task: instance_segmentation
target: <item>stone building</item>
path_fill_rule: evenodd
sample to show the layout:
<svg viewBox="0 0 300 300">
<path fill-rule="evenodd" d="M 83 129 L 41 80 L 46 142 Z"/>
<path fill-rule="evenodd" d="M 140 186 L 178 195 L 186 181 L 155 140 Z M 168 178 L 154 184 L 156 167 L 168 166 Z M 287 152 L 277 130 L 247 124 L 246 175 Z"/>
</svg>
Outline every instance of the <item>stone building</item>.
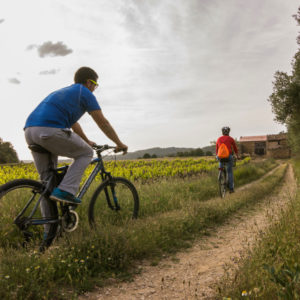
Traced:
<svg viewBox="0 0 300 300">
<path fill-rule="evenodd" d="M 240 153 L 245 155 L 246 154 L 253 156 L 260 156 L 274 158 L 287 158 L 291 157 L 291 151 L 288 145 L 287 137 L 287 133 L 281 133 L 277 134 L 257 136 L 244 136 L 240 137 L 239 141 Z"/>
</svg>

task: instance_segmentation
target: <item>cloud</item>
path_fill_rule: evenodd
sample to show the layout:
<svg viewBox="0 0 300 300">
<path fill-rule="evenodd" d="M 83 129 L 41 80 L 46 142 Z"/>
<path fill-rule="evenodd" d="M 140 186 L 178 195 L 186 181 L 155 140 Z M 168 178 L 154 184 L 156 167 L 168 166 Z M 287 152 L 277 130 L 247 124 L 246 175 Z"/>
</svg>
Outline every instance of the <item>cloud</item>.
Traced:
<svg viewBox="0 0 300 300">
<path fill-rule="evenodd" d="M 53 69 L 51 70 L 45 70 L 40 72 L 39 74 L 42 75 L 52 75 L 56 74 L 61 70 L 57 69 Z"/>
<path fill-rule="evenodd" d="M 26 49 L 27 50 L 29 51 L 35 48 L 38 48 L 38 46 L 33 44 L 29 45 L 28 45 Z"/>
<path fill-rule="evenodd" d="M 9 82 L 13 84 L 19 84 L 22 82 L 20 81 L 16 78 L 11 78 L 7 80 L 9 81 Z"/>
<path fill-rule="evenodd" d="M 51 43 L 53 42 L 49 41 L 47 42 L 46 42 L 41 45 L 29 45 L 27 48 L 27 50 L 31 50 L 35 48 L 37 48 L 38 53 L 40 57 L 51 56 L 51 57 L 60 56 L 65 56 L 73 52 L 73 50 L 68 48 L 64 43 L 60 41 L 56 43 Z"/>
<path fill-rule="evenodd" d="M 4 22 L 6 20 L 4 19 L 0 19 L 0 24 Z"/>
</svg>

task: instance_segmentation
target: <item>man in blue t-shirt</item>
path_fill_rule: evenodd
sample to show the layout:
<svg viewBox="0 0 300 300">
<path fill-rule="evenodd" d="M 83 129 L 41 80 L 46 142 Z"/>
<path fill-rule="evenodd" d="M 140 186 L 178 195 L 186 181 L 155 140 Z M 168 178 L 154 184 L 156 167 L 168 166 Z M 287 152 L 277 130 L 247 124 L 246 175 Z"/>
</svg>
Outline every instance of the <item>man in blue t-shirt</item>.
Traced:
<svg viewBox="0 0 300 300">
<path fill-rule="evenodd" d="M 25 126 L 25 137 L 28 144 L 36 144 L 40 145 L 52 153 L 51 162 L 48 154 L 42 153 L 32 152 L 35 164 L 40 176 L 41 180 L 46 180 L 49 175 L 49 164 L 56 168 L 58 156 L 68 157 L 74 159 L 62 181 L 57 188 L 55 188 L 50 196 L 51 200 L 64 202 L 74 204 L 80 204 L 81 200 L 75 196 L 79 186 L 83 173 L 93 157 L 93 150 L 91 146 L 96 143 L 89 140 L 83 131 L 78 121 L 85 112 L 88 112 L 105 135 L 116 144 L 116 152 L 120 151 L 127 152 L 128 147 L 121 142 L 115 131 L 103 114 L 101 109 L 93 93 L 98 85 L 97 81 L 98 77 L 97 73 L 89 67 L 82 67 L 76 71 L 74 78 L 75 84 L 56 91 L 47 96 L 28 117 Z M 49 212 L 49 207 L 45 198 L 41 205 L 42 214 L 46 217 Z"/>
</svg>

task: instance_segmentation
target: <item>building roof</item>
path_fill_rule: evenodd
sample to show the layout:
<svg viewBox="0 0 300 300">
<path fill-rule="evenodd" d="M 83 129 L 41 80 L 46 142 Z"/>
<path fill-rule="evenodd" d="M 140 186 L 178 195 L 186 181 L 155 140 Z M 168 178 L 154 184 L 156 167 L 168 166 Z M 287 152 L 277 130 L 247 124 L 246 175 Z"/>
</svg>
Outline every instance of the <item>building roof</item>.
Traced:
<svg viewBox="0 0 300 300">
<path fill-rule="evenodd" d="M 267 141 L 267 135 L 262 135 L 264 136 L 241 136 L 239 140 L 241 142 L 258 142 Z"/>
</svg>

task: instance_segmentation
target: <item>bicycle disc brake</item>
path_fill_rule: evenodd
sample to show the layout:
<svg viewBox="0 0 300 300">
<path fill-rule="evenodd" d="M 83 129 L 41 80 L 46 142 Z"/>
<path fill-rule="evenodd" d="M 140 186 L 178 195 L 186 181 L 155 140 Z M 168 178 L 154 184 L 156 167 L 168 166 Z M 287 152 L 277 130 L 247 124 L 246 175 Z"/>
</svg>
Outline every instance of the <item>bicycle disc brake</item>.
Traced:
<svg viewBox="0 0 300 300">
<path fill-rule="evenodd" d="M 74 231 L 77 227 L 79 222 L 79 218 L 78 213 L 72 210 L 67 210 L 62 217 L 62 227 L 63 231 L 70 232 Z"/>
</svg>

